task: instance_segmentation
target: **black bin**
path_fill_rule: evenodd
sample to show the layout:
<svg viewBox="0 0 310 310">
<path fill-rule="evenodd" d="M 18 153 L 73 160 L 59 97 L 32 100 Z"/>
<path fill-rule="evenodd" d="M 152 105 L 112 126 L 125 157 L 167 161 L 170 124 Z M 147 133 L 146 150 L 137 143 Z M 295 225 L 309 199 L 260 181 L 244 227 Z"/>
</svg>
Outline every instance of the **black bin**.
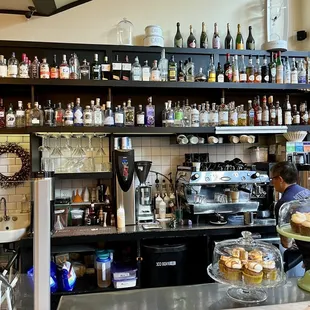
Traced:
<svg viewBox="0 0 310 310">
<path fill-rule="evenodd" d="M 172 245 L 164 244 L 162 245 L 144 245 L 143 248 L 142 274 L 142 283 L 143 287 L 155 287 L 172 286 L 185 285 L 185 276 L 186 248 L 186 244 L 176 244 Z"/>
</svg>

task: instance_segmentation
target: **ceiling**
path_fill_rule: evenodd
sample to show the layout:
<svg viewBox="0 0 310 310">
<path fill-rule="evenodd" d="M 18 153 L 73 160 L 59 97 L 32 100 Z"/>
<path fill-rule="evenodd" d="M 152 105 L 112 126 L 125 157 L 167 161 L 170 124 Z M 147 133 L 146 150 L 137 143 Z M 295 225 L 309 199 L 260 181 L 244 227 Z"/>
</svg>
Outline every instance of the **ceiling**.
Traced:
<svg viewBox="0 0 310 310">
<path fill-rule="evenodd" d="M 15 0 L 11 1 L 5 0 L 0 0 L 0 13 L 11 14 L 20 14 L 24 15 L 26 12 L 30 12 L 28 6 L 35 7 L 36 11 L 33 15 L 44 16 L 50 16 L 64 11 L 79 5 L 80 5 L 93 0 Z"/>
</svg>

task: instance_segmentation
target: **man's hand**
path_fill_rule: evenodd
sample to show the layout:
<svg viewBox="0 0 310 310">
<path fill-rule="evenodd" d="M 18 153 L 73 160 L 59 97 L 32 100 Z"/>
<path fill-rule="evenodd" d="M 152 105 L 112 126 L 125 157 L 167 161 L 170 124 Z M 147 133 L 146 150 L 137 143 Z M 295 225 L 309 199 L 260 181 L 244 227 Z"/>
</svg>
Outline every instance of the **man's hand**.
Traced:
<svg viewBox="0 0 310 310">
<path fill-rule="evenodd" d="M 293 244 L 293 239 L 285 237 L 281 235 L 280 234 L 281 243 L 284 248 L 291 248 Z"/>
</svg>

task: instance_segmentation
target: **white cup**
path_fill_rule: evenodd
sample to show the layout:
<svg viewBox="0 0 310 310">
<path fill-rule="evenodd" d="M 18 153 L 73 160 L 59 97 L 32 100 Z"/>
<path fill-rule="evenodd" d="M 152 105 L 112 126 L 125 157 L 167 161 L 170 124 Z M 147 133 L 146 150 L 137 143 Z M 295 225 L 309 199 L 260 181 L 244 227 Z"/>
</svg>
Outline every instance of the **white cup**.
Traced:
<svg viewBox="0 0 310 310">
<path fill-rule="evenodd" d="M 208 143 L 211 144 L 215 144 L 219 142 L 219 139 L 213 136 L 209 136 L 211 137 L 208 137 Z"/>
<path fill-rule="evenodd" d="M 239 143 L 240 140 L 239 137 L 235 136 L 230 136 L 229 139 L 230 142 L 235 144 Z"/>
</svg>

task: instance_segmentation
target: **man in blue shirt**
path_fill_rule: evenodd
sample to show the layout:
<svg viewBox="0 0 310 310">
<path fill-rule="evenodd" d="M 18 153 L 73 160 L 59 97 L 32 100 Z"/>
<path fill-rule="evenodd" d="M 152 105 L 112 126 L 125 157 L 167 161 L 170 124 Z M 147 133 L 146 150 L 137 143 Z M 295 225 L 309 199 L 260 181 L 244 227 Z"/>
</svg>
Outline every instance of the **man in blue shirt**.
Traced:
<svg viewBox="0 0 310 310">
<path fill-rule="evenodd" d="M 274 186 L 275 190 L 282 194 L 281 199 L 276 203 L 275 208 L 275 215 L 278 224 L 278 219 L 279 211 L 280 207 L 286 202 L 294 200 L 300 200 L 310 198 L 310 190 L 303 187 L 297 184 L 298 178 L 298 171 L 296 167 L 293 163 L 287 162 L 279 162 L 272 167 L 271 172 L 271 181 Z M 303 259 L 306 270 L 310 270 L 310 245 L 308 242 L 304 242 L 296 240 L 295 242 L 303 257 Z M 283 238 L 281 235 L 281 242 L 284 247 L 289 248 L 290 246 L 291 240 L 287 238 Z"/>
</svg>

